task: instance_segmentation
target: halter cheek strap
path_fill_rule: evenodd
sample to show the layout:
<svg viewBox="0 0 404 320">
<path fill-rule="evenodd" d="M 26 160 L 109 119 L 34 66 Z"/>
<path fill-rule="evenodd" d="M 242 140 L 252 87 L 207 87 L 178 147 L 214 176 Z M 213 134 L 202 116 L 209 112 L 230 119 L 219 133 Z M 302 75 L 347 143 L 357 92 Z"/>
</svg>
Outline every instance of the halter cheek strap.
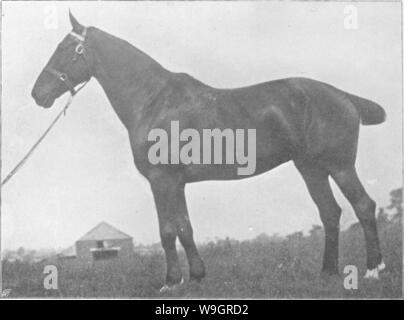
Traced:
<svg viewBox="0 0 404 320">
<path fill-rule="evenodd" d="M 52 68 L 46 68 L 45 71 L 55 76 L 61 81 L 62 81 L 71 93 L 72 97 L 73 96 L 79 91 L 76 90 L 74 85 L 66 73 L 64 73 Z M 81 35 L 74 32 L 73 31 L 69 33 L 78 43 L 78 46 L 81 45 L 81 49 L 79 52 L 76 47 L 76 54 L 79 55 L 83 55 L 84 61 L 88 64 L 84 56 L 84 51 L 83 46 L 84 44 L 87 31 L 87 28 L 84 28 L 82 33 Z M 90 76 L 89 70 L 88 70 L 87 71 Z M 88 81 L 87 79 L 86 84 Z"/>
</svg>

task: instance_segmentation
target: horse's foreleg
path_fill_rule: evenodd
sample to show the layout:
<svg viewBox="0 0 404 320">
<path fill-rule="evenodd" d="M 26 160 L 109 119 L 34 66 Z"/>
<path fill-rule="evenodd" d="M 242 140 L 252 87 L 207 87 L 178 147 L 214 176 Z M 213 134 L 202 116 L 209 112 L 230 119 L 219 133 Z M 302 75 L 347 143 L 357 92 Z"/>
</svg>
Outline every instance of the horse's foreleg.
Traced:
<svg viewBox="0 0 404 320">
<path fill-rule="evenodd" d="M 182 276 L 179 264 L 176 248 L 176 241 L 177 235 L 185 250 L 190 268 L 190 278 L 196 280 L 201 280 L 205 275 L 205 270 L 203 262 L 200 257 L 193 238 L 193 230 L 189 218 L 185 199 L 184 184 L 174 177 L 163 174 L 150 179 L 151 186 L 155 201 L 158 214 L 161 240 L 166 255 L 167 271 L 166 284 L 169 286 L 182 282 Z"/>
<path fill-rule="evenodd" d="M 151 186 L 154 197 L 158 215 L 160 234 L 162 246 L 165 252 L 167 272 L 166 273 L 166 286 L 172 286 L 181 282 L 182 280 L 182 275 L 178 259 L 176 247 L 176 239 L 178 235 L 177 230 L 176 221 L 173 208 L 173 202 L 171 189 L 170 182 L 160 178 L 158 181 L 151 181 Z"/>
<path fill-rule="evenodd" d="M 177 187 L 175 200 L 176 204 L 176 218 L 177 232 L 181 243 L 186 253 L 189 265 L 190 275 L 190 279 L 200 281 L 205 275 L 205 269 L 203 261 L 200 257 L 193 238 L 193 231 L 188 214 L 185 196 L 184 187 Z"/>
</svg>

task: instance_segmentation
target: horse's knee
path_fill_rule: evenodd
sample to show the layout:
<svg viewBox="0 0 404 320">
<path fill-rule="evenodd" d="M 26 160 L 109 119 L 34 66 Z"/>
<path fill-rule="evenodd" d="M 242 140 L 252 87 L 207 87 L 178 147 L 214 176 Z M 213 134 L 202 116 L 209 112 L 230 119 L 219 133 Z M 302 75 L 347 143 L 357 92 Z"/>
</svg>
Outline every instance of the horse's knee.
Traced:
<svg viewBox="0 0 404 320">
<path fill-rule="evenodd" d="M 175 247 L 175 241 L 177 236 L 177 232 L 174 226 L 168 225 L 166 225 L 162 227 L 160 231 L 160 236 L 163 248 L 166 249 L 171 249 L 174 245 Z"/>
</svg>

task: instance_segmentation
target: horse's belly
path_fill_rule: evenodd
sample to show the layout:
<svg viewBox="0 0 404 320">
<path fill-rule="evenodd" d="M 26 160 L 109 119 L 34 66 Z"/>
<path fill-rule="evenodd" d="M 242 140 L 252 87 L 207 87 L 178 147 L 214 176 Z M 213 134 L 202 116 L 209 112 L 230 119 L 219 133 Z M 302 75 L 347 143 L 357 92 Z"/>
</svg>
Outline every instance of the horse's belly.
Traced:
<svg viewBox="0 0 404 320">
<path fill-rule="evenodd" d="M 292 159 L 291 153 L 287 151 L 287 149 L 280 150 L 274 146 L 271 153 L 271 147 L 267 145 L 266 150 L 257 150 L 257 154 L 253 157 L 249 157 L 248 161 L 242 163 L 235 161 L 231 164 L 221 163 L 223 164 L 191 164 L 183 167 L 183 171 L 184 177 L 187 182 L 210 180 L 235 180 L 242 179 L 258 175 L 268 171 Z"/>
</svg>

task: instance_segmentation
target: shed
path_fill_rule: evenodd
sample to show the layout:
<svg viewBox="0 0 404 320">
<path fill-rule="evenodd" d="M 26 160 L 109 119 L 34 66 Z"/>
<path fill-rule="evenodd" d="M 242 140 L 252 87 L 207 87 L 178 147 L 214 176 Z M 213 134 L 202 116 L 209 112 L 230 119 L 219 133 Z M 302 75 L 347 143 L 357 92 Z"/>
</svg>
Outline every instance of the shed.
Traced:
<svg viewBox="0 0 404 320">
<path fill-rule="evenodd" d="M 101 222 L 96 226 L 75 242 L 73 246 L 61 252 L 59 257 L 65 259 L 70 259 L 74 258 L 81 262 L 85 262 L 90 263 L 99 260 L 106 260 L 119 258 L 120 259 L 127 259 L 131 257 L 134 251 L 133 238 L 109 224 L 105 222 Z"/>
</svg>

